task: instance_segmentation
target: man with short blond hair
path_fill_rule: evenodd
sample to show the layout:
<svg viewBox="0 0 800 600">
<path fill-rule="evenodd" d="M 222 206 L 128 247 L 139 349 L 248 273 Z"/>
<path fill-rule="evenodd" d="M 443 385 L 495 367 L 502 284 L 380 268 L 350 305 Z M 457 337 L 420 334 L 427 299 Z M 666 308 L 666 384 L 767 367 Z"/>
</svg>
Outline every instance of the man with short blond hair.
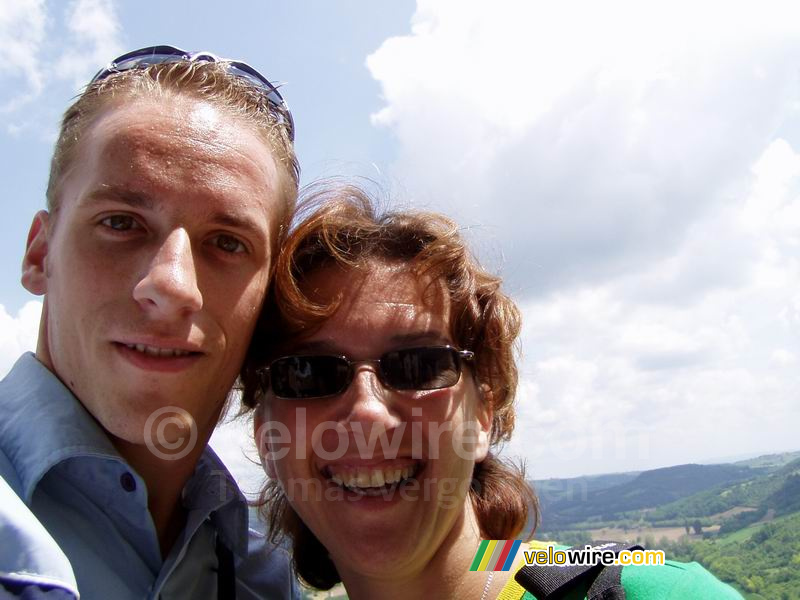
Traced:
<svg viewBox="0 0 800 600">
<path fill-rule="evenodd" d="M 276 87 L 247 64 L 161 45 L 126 54 L 100 72 L 65 114 L 51 166 L 47 207 L 34 216 L 23 261 L 22 284 L 44 300 L 36 354 L 23 355 L 0 385 L 0 397 L 6 417 L 0 425 L 0 493 L 0 596 L 132 599 L 285 597 L 294 593 L 294 584 L 283 549 L 248 549 L 248 506 L 223 464 L 207 446 L 243 360 L 266 293 L 274 252 L 296 200 L 299 171 L 293 148 L 294 123 Z"/>
</svg>

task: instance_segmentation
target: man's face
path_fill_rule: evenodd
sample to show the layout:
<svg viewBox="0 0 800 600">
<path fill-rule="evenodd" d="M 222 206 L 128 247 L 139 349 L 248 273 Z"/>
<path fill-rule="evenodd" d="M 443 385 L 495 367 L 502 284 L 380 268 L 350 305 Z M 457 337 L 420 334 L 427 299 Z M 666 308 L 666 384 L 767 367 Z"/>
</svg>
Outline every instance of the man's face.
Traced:
<svg viewBox="0 0 800 600">
<path fill-rule="evenodd" d="M 209 434 L 240 367 L 265 295 L 271 261 L 270 250 L 282 210 L 277 169 L 268 145 L 247 124 L 205 102 L 182 97 L 131 100 L 107 109 L 86 131 L 73 162 L 63 178 L 57 215 L 38 214 L 34 221 L 23 266 L 23 285 L 36 294 L 46 294 L 37 357 L 55 373 L 111 435 L 131 443 L 143 443 L 148 416 L 165 407 L 176 407 L 190 413 L 201 435 Z"/>
</svg>

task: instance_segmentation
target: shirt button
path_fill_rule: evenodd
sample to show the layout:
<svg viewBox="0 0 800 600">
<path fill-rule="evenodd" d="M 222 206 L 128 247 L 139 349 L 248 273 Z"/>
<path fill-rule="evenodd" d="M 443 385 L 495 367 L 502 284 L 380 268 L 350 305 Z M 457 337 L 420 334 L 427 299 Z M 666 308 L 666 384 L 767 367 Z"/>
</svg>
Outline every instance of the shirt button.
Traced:
<svg viewBox="0 0 800 600">
<path fill-rule="evenodd" d="M 120 480 L 121 485 L 123 489 L 127 492 L 132 492 L 136 490 L 136 482 L 132 474 L 128 472 L 126 472 L 121 475 Z"/>
</svg>

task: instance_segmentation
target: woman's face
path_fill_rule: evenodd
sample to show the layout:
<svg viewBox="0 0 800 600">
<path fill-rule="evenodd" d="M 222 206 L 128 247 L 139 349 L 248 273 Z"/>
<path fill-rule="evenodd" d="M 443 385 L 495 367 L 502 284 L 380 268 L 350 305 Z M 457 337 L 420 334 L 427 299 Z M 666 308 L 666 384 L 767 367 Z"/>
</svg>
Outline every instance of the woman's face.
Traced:
<svg viewBox="0 0 800 600">
<path fill-rule="evenodd" d="M 491 412 L 467 362 L 463 362 L 461 378 L 453 387 L 424 391 L 399 391 L 387 388 L 376 375 L 377 363 L 356 363 L 353 379 L 346 391 L 331 397 L 292 400 L 276 398 L 271 391 L 257 417 L 256 425 L 262 433 L 259 446 L 265 454 L 268 473 L 279 478 L 293 508 L 325 546 L 342 576 L 352 573 L 375 577 L 403 576 L 422 569 L 441 546 L 456 542 L 472 509 L 467 494 L 475 462 L 483 460 L 488 450 Z M 354 361 L 376 359 L 387 352 L 410 347 L 452 345 L 450 307 L 442 286 L 426 286 L 404 267 L 377 261 L 368 272 L 327 267 L 307 278 L 306 293 L 321 300 L 344 294 L 339 310 L 316 332 L 288 343 L 281 354 L 342 354 Z"/>
</svg>

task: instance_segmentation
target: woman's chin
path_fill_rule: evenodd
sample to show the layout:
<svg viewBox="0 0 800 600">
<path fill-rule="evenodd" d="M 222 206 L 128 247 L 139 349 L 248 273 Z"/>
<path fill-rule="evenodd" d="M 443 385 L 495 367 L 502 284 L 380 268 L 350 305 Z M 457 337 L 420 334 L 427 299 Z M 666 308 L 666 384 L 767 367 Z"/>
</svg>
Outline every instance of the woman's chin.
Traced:
<svg viewBox="0 0 800 600">
<path fill-rule="evenodd" d="M 459 523 L 469 505 L 465 490 L 454 491 L 450 486 L 439 486 L 434 478 L 425 477 L 423 468 L 417 476 L 392 489 L 369 493 L 359 490 L 335 489 L 333 484 L 326 490 L 330 496 L 335 493 L 337 500 L 328 500 L 317 506 L 313 515 L 308 513 L 308 505 L 296 507 L 307 513 L 301 516 L 327 548 L 341 575 L 345 578 L 349 575 L 380 580 L 408 577 L 421 570 L 429 563 L 438 545 L 432 540 L 444 540 L 460 531 Z"/>
<path fill-rule="evenodd" d="M 346 582 L 349 577 L 356 577 L 360 579 L 385 580 L 390 580 L 412 575 L 416 570 L 420 570 L 426 564 L 429 557 L 423 556 L 425 550 L 412 543 L 408 544 L 402 543 L 395 545 L 373 538 L 351 543 L 345 548 L 340 547 L 336 553 L 332 553 L 331 557 L 340 574 Z"/>
</svg>

